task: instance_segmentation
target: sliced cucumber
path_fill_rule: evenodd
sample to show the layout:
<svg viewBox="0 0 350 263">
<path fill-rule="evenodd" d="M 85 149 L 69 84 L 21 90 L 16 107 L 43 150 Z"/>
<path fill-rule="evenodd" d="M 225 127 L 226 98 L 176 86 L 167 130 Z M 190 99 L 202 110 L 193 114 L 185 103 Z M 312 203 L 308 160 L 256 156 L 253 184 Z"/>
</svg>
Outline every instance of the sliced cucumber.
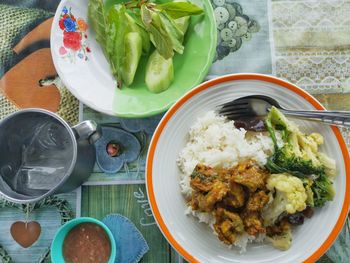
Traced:
<svg viewBox="0 0 350 263">
<path fill-rule="evenodd" d="M 149 52 L 151 44 L 150 39 L 150 37 L 147 31 L 146 31 L 137 24 L 134 18 L 127 13 L 126 12 L 126 16 L 128 20 L 128 24 L 131 32 L 136 32 L 140 34 L 142 39 L 142 50 L 144 54 L 147 54 Z"/>
<path fill-rule="evenodd" d="M 125 85 L 128 86 L 133 82 L 136 71 L 138 66 L 142 51 L 142 38 L 140 34 L 136 32 L 131 32 L 126 34 L 125 39 L 125 57 L 124 64 L 122 70 L 122 78 Z"/>
<path fill-rule="evenodd" d="M 151 55 L 147 63 L 145 81 L 148 88 L 151 92 L 155 93 L 159 93 L 169 88 L 170 85 L 174 77 L 174 73 L 173 62 L 172 58 L 166 59 L 155 50 Z"/>
</svg>

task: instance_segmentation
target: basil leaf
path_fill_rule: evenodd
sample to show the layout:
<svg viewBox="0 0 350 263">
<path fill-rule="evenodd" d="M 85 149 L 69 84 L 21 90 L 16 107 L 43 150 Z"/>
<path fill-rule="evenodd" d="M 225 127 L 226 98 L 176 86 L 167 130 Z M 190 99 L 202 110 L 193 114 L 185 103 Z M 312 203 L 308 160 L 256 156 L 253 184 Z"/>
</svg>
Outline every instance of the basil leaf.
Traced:
<svg viewBox="0 0 350 263">
<path fill-rule="evenodd" d="M 171 41 L 169 37 L 161 30 L 155 26 L 151 24 L 149 31 L 151 35 L 151 41 L 154 45 L 160 54 L 166 59 L 172 58 L 174 54 Z"/>
<path fill-rule="evenodd" d="M 96 34 L 96 38 L 97 42 L 101 45 L 103 51 L 108 58 L 108 55 L 106 49 L 106 32 L 107 22 L 106 15 L 105 13 L 103 0 L 89 0 L 88 5 L 88 16 L 91 22 L 91 25 L 94 30 Z"/>
<path fill-rule="evenodd" d="M 203 13 L 203 9 L 194 4 L 186 2 L 169 2 L 162 4 L 156 5 L 156 8 L 160 10 L 164 11 L 173 18 L 175 19 L 191 15 L 198 15 Z"/>
<path fill-rule="evenodd" d="M 174 20 L 164 12 L 160 12 L 159 15 L 163 26 L 167 32 L 170 39 L 172 43 L 173 48 L 177 53 L 182 54 L 184 49 L 184 45 L 183 47 L 182 42 L 184 36 L 180 29 L 177 26 Z"/>
<path fill-rule="evenodd" d="M 149 10 L 145 4 L 144 3 L 141 7 L 141 18 L 144 25 L 146 29 L 149 29 L 152 22 L 152 14 L 150 10 Z"/>
<path fill-rule="evenodd" d="M 107 49 L 110 54 L 110 61 L 112 68 L 112 74 L 117 78 L 118 87 L 121 87 L 122 83 L 122 79 L 121 79 L 123 67 L 125 62 L 125 37 L 128 32 L 130 32 L 126 15 L 126 9 L 124 5 L 117 4 L 113 6 L 110 10 L 108 17 L 107 32 L 105 36 L 107 40 Z"/>
<path fill-rule="evenodd" d="M 158 12 L 151 11 L 145 5 L 141 5 L 141 18 L 145 28 L 150 34 L 150 39 L 153 44 L 161 55 L 166 59 L 171 58 L 174 54 L 172 41 L 168 33 L 164 28 Z"/>
</svg>

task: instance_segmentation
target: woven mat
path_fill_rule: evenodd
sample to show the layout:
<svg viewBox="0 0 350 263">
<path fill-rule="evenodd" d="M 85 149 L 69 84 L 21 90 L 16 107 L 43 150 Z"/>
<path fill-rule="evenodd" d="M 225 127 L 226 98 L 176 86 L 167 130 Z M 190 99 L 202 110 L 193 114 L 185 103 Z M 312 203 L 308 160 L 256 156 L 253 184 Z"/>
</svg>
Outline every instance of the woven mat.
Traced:
<svg viewBox="0 0 350 263">
<path fill-rule="evenodd" d="M 44 10 L 32 8 L 26 8 L 0 4 L 0 23 L 1 27 L 0 34 L 0 78 L 3 77 L 4 73 L 17 64 L 27 54 L 19 55 L 19 56 L 14 53 L 13 48 L 25 35 L 42 22 L 48 18 L 53 16 L 53 13 Z M 79 104 L 76 98 L 60 83 L 57 87 L 59 89 L 61 97 L 61 102 L 57 113 L 69 123 L 76 124 L 78 120 Z M 16 106 L 4 96 L 0 93 L 0 119 L 9 114 L 19 109 Z"/>
</svg>

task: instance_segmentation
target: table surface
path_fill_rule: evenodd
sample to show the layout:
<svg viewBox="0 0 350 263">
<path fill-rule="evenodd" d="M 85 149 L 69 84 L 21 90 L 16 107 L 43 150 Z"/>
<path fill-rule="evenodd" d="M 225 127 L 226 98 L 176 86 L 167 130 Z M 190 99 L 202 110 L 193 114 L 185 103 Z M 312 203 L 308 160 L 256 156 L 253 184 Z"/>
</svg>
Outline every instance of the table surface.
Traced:
<svg viewBox="0 0 350 263">
<path fill-rule="evenodd" d="M 321 1 L 307 0 L 253 0 L 249 1 L 239 0 L 225 0 L 225 8 L 230 11 L 228 18 L 234 20 L 240 16 L 248 22 L 246 32 L 234 35 L 229 39 L 223 37 L 221 32 L 226 26 L 218 25 L 219 40 L 216 58 L 207 78 L 231 73 L 252 72 L 275 75 L 289 81 L 310 92 L 329 110 L 350 110 L 350 29 L 349 24 L 350 0 L 325 0 Z M 38 89 L 37 80 L 56 74 L 50 56 L 49 44 L 50 22 L 59 1 L 26 0 L 0 0 L 0 88 L 2 92 L 0 99 L 0 118 L 21 108 L 36 106 L 46 108 L 56 112 L 71 123 L 77 123 L 79 119 L 94 119 L 100 123 L 128 130 L 127 122 L 121 119 L 105 116 L 83 106 L 64 88 L 57 78 L 48 83 L 45 92 Z M 134 134 L 143 144 L 143 151 L 136 163 L 130 164 L 112 176 L 105 175 L 96 166 L 90 179 L 81 189 L 81 198 L 71 201 L 73 206 L 78 205 L 77 214 L 101 219 L 108 214 L 117 213 L 125 215 L 131 219 L 146 238 L 150 249 L 141 262 L 178 262 L 182 260 L 162 236 L 154 221 L 149 209 L 144 182 L 144 161 L 148 143 L 151 136 L 141 129 Z M 323 262 L 347 262 L 350 255 L 350 239 L 349 230 L 347 226 L 331 249 L 318 261 Z M 348 129 L 341 129 L 348 146 L 350 145 Z M 223 1 L 213 0 L 213 7 L 216 8 Z M 234 45 L 228 47 L 228 41 L 234 41 Z M 17 94 L 26 94 L 25 100 Z"/>
</svg>

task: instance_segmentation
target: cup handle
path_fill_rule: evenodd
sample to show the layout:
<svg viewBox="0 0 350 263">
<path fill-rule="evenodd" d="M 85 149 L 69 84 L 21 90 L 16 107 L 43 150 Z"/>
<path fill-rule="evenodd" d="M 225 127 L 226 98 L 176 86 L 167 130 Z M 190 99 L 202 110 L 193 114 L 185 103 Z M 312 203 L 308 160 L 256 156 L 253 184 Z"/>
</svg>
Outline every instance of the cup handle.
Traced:
<svg viewBox="0 0 350 263">
<path fill-rule="evenodd" d="M 77 140 L 88 140 L 92 144 L 96 142 L 101 136 L 101 132 L 100 127 L 95 121 L 90 120 L 86 120 L 72 127 L 72 131 L 73 130 Z"/>
</svg>

